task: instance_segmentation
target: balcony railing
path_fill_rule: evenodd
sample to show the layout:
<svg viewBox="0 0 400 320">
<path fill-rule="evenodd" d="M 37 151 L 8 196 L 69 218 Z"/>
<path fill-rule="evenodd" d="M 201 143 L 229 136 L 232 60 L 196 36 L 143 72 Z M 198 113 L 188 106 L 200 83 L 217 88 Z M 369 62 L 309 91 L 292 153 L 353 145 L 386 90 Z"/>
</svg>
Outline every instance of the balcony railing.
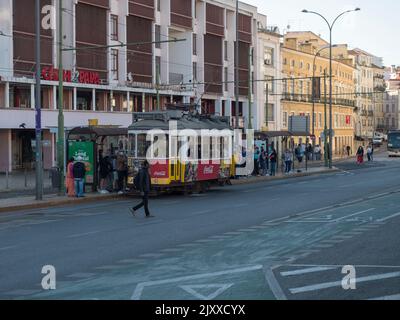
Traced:
<svg viewBox="0 0 400 320">
<path fill-rule="evenodd" d="M 294 94 L 284 94 L 283 99 L 283 100 L 310 103 L 314 102 L 311 95 Z M 355 107 L 355 101 L 350 99 L 336 98 L 334 97 L 331 102 L 335 105 L 347 106 L 351 107 Z M 315 99 L 315 103 L 324 104 L 325 102 L 325 98 L 323 97 L 322 97 L 318 99 Z M 326 101 L 328 105 L 330 101 L 329 97 L 326 97 Z"/>
</svg>

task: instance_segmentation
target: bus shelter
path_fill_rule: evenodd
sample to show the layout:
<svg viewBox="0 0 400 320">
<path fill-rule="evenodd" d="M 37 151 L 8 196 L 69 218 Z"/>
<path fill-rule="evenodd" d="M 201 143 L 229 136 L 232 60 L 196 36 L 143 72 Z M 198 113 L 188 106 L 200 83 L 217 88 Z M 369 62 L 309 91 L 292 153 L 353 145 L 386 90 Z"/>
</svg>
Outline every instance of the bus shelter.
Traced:
<svg viewBox="0 0 400 320">
<path fill-rule="evenodd" d="M 112 127 L 77 127 L 70 130 L 67 136 L 67 159 L 73 158 L 76 159 L 80 156 L 85 164 L 87 173 L 85 181 L 85 185 L 90 185 L 94 191 L 99 182 L 98 166 L 101 152 L 103 157 L 108 156 L 111 158 L 115 156 L 117 152 L 121 150 L 125 152 L 128 150 L 128 128 Z"/>
</svg>

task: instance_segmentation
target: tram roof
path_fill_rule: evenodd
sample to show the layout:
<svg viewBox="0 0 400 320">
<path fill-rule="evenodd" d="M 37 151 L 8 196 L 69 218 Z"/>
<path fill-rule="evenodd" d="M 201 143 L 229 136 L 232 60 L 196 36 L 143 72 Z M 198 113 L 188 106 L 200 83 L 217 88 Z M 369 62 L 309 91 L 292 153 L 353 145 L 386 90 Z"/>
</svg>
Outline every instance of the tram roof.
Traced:
<svg viewBox="0 0 400 320">
<path fill-rule="evenodd" d="M 128 129 L 126 128 L 114 127 L 103 127 L 91 126 L 87 126 L 85 127 L 76 127 L 69 131 L 69 137 L 76 136 L 90 136 L 92 140 L 93 139 L 97 139 L 98 137 L 111 136 L 120 136 L 127 135 L 128 133 Z"/>
<path fill-rule="evenodd" d="M 178 131 L 179 130 L 191 129 L 194 130 L 210 130 L 215 129 L 219 130 L 232 129 L 230 125 L 228 117 L 212 116 L 196 115 L 177 110 L 173 111 L 169 110 L 164 112 L 135 113 L 134 118 L 135 122 L 129 127 L 130 131 L 164 130 L 169 130 L 170 122 L 172 121 L 176 121 Z"/>
</svg>

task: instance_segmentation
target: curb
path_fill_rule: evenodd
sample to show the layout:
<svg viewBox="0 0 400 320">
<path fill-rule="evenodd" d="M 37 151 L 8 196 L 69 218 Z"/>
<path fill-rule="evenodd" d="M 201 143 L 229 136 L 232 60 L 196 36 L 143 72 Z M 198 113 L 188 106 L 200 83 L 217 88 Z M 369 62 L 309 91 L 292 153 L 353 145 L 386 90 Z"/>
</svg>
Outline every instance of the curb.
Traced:
<svg viewBox="0 0 400 320">
<path fill-rule="evenodd" d="M 28 203 L 23 205 L 13 205 L 5 207 L 0 207 L 0 213 L 26 210 L 47 208 L 52 207 L 56 207 L 66 205 L 80 204 L 85 203 L 89 203 L 99 201 L 103 201 L 115 199 L 120 199 L 125 196 L 113 194 L 109 195 L 102 195 L 90 197 L 82 198 L 67 198 L 59 200 L 46 200 L 39 202 Z M 269 177 L 261 177 L 257 179 L 241 180 L 232 180 L 232 185 L 247 185 L 261 183 L 271 181 L 287 180 L 296 178 L 340 172 L 340 170 L 336 168 L 329 170 L 325 170 L 317 172 L 311 172 L 297 173 L 293 175 L 289 176 Z"/>
<path fill-rule="evenodd" d="M 317 172 L 308 172 L 298 173 L 291 175 L 286 176 L 270 177 L 262 177 L 253 179 L 245 180 L 234 180 L 232 181 L 232 185 L 244 185 L 249 184 L 247 185 L 272 181 L 276 181 L 293 179 L 295 178 L 311 176 L 327 174 L 334 173 L 342 171 L 341 170 L 337 168 L 332 168 L 334 169 L 325 170 Z"/>
<path fill-rule="evenodd" d="M 50 207 L 56 207 L 66 205 L 80 204 L 85 203 L 89 203 L 99 201 L 110 200 L 115 199 L 119 199 L 123 196 L 113 194 L 111 195 L 107 195 L 97 196 L 82 198 L 73 198 L 75 199 L 67 198 L 59 200 L 46 200 L 34 203 L 29 203 L 22 205 L 13 205 L 5 207 L 0 207 L 0 213 L 16 211 L 47 208 Z"/>
</svg>

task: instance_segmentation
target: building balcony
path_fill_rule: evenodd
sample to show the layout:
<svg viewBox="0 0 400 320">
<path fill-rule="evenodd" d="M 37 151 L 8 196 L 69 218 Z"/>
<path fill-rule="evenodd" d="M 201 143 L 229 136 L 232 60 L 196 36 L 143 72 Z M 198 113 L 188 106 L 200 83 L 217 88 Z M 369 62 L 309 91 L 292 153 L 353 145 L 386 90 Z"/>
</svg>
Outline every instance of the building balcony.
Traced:
<svg viewBox="0 0 400 320">
<path fill-rule="evenodd" d="M 284 94 L 282 100 L 287 101 L 293 101 L 307 103 L 312 103 L 313 101 L 312 97 L 311 95 L 291 94 Z M 332 100 L 333 105 L 338 105 L 351 107 L 355 108 L 355 101 L 350 99 L 335 98 L 335 96 Z M 326 99 L 323 97 L 315 99 L 315 103 L 322 104 L 326 103 L 329 104 L 330 102 L 329 96 L 327 96 Z"/>
<path fill-rule="evenodd" d="M 386 86 L 375 86 L 375 91 L 382 92 L 386 92 Z"/>
</svg>

